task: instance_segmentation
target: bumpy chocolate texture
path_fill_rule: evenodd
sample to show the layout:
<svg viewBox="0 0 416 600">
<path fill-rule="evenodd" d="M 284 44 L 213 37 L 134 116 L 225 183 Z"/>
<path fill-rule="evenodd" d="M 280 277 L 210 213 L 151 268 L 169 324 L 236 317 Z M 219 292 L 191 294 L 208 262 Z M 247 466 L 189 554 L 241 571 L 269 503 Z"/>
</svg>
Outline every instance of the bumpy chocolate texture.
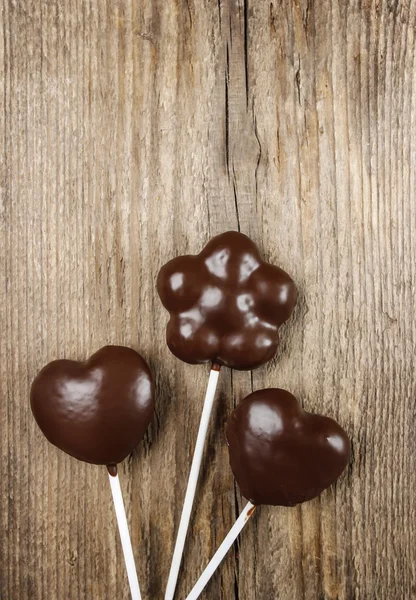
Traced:
<svg viewBox="0 0 416 600">
<path fill-rule="evenodd" d="M 170 314 L 166 335 L 168 347 L 179 359 L 192 364 L 203 363 L 208 361 L 240 370 L 254 369 L 272 359 L 275 354 L 279 338 L 278 327 L 289 318 L 296 303 L 297 294 L 295 286 L 289 275 L 281 269 L 263 261 L 254 242 L 241 233 L 230 231 L 213 238 L 198 255 L 178 256 L 163 266 L 158 275 L 157 288 L 161 301 Z"/>
<path fill-rule="evenodd" d="M 227 439 L 229 447 L 230 464 L 236 480 L 243 495 L 257 505 L 261 504 L 291 506 L 307 501 L 317 496 L 337 479 L 348 464 L 350 453 L 350 444 L 347 434 L 337 422 L 330 418 L 305 412 L 294 396 L 283 389 L 265 389 L 253 393 L 243 399 L 231 415 L 227 428 Z"/>
<path fill-rule="evenodd" d="M 80 460 L 95 464 L 114 465 L 122 461 L 128 456 L 143 437 L 153 415 L 154 407 L 154 386 L 152 374 L 145 360 L 136 352 L 129 348 L 117 346 L 107 346 L 98 351 L 85 362 L 79 362 L 68 360 L 58 360 L 50 363 L 41 370 L 33 382 L 31 389 L 31 407 L 35 418 L 40 428 L 48 440 L 63 451 Z"/>
</svg>

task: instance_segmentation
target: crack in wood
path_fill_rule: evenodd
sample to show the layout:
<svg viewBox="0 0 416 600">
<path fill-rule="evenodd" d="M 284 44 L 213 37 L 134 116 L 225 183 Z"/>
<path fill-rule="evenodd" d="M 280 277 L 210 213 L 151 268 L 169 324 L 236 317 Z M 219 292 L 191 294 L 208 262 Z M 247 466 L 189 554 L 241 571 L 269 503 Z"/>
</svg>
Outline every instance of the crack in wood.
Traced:
<svg viewBox="0 0 416 600">
<path fill-rule="evenodd" d="M 249 75 L 248 52 L 248 0 L 244 0 L 244 56 L 245 78 L 246 104 L 248 109 L 249 95 Z"/>
<path fill-rule="evenodd" d="M 225 83 L 225 140 L 226 162 L 226 166 L 228 177 L 230 176 L 229 163 L 229 47 L 227 41 L 226 50 L 226 60 Z"/>
<path fill-rule="evenodd" d="M 309 19 L 312 6 L 312 1 L 314 0 L 308 0 L 306 8 L 303 15 L 303 23 L 305 32 L 305 36 L 307 40 L 308 38 Z"/>
<path fill-rule="evenodd" d="M 236 213 L 237 223 L 239 233 L 240 231 L 240 222 L 238 204 L 237 194 L 236 181 L 236 175 L 234 166 L 234 162 L 232 165 L 233 175 L 232 181 L 233 187 L 234 201 Z"/>
<path fill-rule="evenodd" d="M 258 133 L 257 123 L 257 119 L 254 113 L 254 103 L 253 101 L 252 108 L 254 127 L 254 132 L 259 148 L 259 149 L 255 170 L 255 183 L 256 205 L 256 211 L 257 209 L 258 187 L 258 171 L 260 163 L 262 156 L 262 148 Z"/>
<path fill-rule="evenodd" d="M 204 193 L 206 200 L 207 209 L 207 213 L 208 233 L 210 237 L 211 235 L 211 221 L 210 204 L 208 195 L 206 192 L 206 187 L 207 177 L 204 169 L 203 176 L 203 181 L 202 185 L 204 192 Z"/>
<path fill-rule="evenodd" d="M 189 0 L 185 0 L 189 17 L 190 23 L 190 28 L 194 27 L 193 26 L 193 19 L 191 10 L 189 2 Z"/>
<path fill-rule="evenodd" d="M 300 106 L 301 104 L 301 73 L 300 56 L 298 56 L 298 68 L 295 75 L 295 82 L 297 90 L 298 102 Z"/>
</svg>

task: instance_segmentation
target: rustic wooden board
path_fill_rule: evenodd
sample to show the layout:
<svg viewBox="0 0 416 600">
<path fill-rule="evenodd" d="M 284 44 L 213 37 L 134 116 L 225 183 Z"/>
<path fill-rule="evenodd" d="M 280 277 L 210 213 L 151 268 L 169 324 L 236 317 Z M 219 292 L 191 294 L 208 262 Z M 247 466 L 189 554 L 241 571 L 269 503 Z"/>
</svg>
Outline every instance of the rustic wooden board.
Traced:
<svg viewBox="0 0 416 600">
<path fill-rule="evenodd" d="M 292 273 L 299 287 L 300 302 L 293 319 L 283 330 L 278 360 L 250 374 L 224 371 L 177 598 L 186 594 L 243 505 L 228 467 L 224 428 L 232 407 L 250 390 L 279 385 L 297 394 L 308 408 L 337 417 L 353 438 L 353 460 L 346 476 L 321 498 L 295 509 L 261 508 L 208 587 L 203 598 L 228 600 L 407 599 L 416 597 L 415 303 L 416 227 L 416 83 L 415 52 L 416 2 L 412 0 L 174 0 L 2 0 L 0 7 L 1 256 L 0 285 L 1 486 L 0 593 L 2 600 L 65 600 L 129 598 L 128 589 L 105 469 L 77 462 L 46 443 L 31 415 L 27 398 L 32 378 L 46 362 L 59 357 L 82 359 L 106 343 L 122 343 L 141 350 L 158 376 L 157 414 L 145 441 L 120 469 L 144 598 L 162 599 L 207 379 L 207 368 L 183 365 L 170 354 L 164 342 L 165 316 L 154 289 L 157 268 L 175 254 L 198 251 L 211 235 L 237 228 L 253 237 L 267 257 Z"/>
</svg>

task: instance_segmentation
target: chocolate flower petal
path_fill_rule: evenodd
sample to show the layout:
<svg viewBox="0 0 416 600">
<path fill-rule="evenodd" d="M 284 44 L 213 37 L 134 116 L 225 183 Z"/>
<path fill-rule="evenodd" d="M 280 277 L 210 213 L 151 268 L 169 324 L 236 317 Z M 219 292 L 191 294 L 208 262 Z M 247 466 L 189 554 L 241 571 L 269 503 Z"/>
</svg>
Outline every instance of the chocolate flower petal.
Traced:
<svg viewBox="0 0 416 600">
<path fill-rule="evenodd" d="M 166 309 L 174 312 L 186 310 L 194 305 L 200 296 L 201 283 L 198 277 L 199 267 L 199 262 L 195 256 L 181 256 L 170 261 L 162 267 L 159 273 L 157 283 L 158 292 L 162 302 Z"/>
<path fill-rule="evenodd" d="M 168 323 L 167 332 L 167 343 L 169 348 L 173 354 L 185 362 L 192 364 L 199 364 L 211 360 L 212 355 L 218 355 L 220 341 L 215 331 L 202 323 L 185 318 L 173 316 Z M 204 340 L 204 344 L 199 343 L 202 337 Z"/>
<path fill-rule="evenodd" d="M 162 302 L 171 315 L 167 328 L 167 343 L 172 352 L 180 359 L 192 364 L 212 361 L 232 368 L 247 370 L 257 367 L 272 359 L 276 351 L 279 338 L 278 327 L 289 318 L 296 303 L 296 289 L 290 276 L 281 269 L 263 261 L 255 244 L 246 236 L 237 232 L 227 232 L 210 240 L 201 253 L 195 256 L 179 256 L 162 267 L 157 277 L 157 289 Z"/>
<path fill-rule="evenodd" d="M 264 262 L 259 269 L 253 273 L 250 282 L 256 297 L 256 308 L 257 314 L 265 320 L 278 326 L 285 322 L 290 317 L 297 300 L 297 292 L 292 280 L 288 274 L 278 267 Z"/>
<path fill-rule="evenodd" d="M 267 362 L 273 358 L 275 354 L 279 337 L 277 329 L 273 332 L 256 328 L 254 333 L 251 331 L 240 331 L 223 336 L 221 343 L 221 349 L 218 355 L 218 360 L 220 364 L 225 364 L 237 370 L 248 370 L 253 369 Z"/>
</svg>

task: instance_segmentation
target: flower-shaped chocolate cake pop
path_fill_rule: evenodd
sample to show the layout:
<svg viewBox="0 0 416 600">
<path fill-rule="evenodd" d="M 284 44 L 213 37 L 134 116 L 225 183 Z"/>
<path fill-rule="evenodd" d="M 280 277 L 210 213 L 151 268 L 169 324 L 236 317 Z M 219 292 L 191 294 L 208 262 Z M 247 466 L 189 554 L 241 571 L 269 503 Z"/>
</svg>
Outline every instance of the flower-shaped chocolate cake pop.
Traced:
<svg viewBox="0 0 416 600">
<path fill-rule="evenodd" d="M 253 241 L 241 233 L 230 231 L 212 238 L 199 255 L 178 256 L 166 264 L 160 270 L 157 281 L 157 289 L 163 304 L 171 315 L 167 328 L 167 343 L 170 349 L 179 359 L 192 364 L 203 363 L 208 361 L 240 370 L 248 370 L 258 367 L 274 357 L 279 339 L 279 326 L 290 317 L 296 302 L 296 289 L 293 281 L 285 271 L 264 261 Z"/>
<path fill-rule="evenodd" d="M 153 378 L 145 360 L 133 349 L 117 346 L 107 346 L 98 351 L 85 362 L 79 362 L 68 360 L 57 360 L 50 363 L 41 370 L 33 382 L 31 390 L 31 407 L 35 418 L 41 430 L 51 443 L 77 459 L 91 463 L 105 465 L 115 465 L 125 459 L 133 450 L 143 437 L 153 415 L 154 405 L 154 389 Z"/>
<path fill-rule="evenodd" d="M 318 496 L 338 478 L 348 464 L 350 453 L 350 444 L 347 434 L 337 422 L 328 417 L 306 412 L 290 392 L 280 389 L 263 389 L 255 392 L 244 398 L 233 412 L 227 426 L 227 439 L 229 447 L 230 463 L 233 473 L 243 495 L 255 505 L 266 504 L 271 505 L 292 506 Z"/>
</svg>

